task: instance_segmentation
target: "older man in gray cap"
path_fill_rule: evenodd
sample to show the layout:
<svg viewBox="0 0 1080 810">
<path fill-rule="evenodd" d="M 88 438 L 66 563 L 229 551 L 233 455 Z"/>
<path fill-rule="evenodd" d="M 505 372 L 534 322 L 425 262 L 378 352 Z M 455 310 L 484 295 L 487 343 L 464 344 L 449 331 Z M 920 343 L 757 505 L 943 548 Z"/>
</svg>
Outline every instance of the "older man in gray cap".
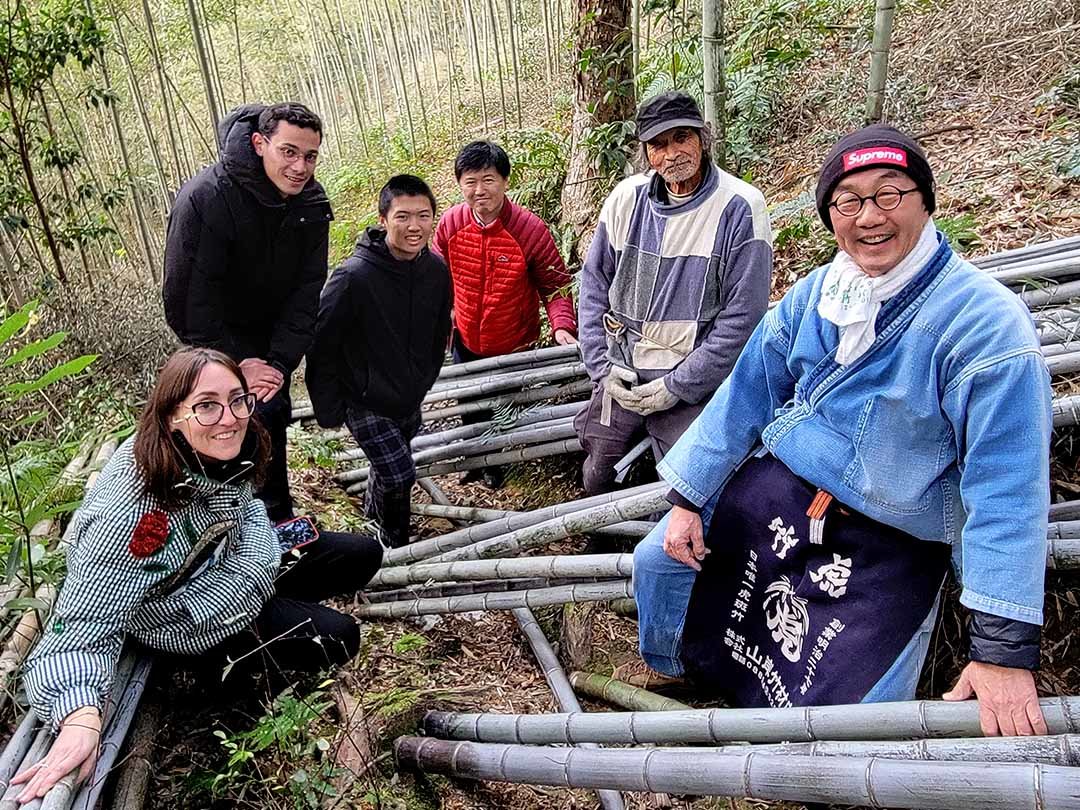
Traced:
<svg viewBox="0 0 1080 810">
<path fill-rule="evenodd" d="M 603 205 L 599 224 L 581 276 L 579 334 L 585 363 L 594 385 L 593 396 L 574 422 L 588 456 L 584 468 L 584 486 L 590 494 L 610 489 L 615 478 L 614 463 L 645 435 L 650 436 L 657 461 L 675 443 L 730 372 L 746 340 L 767 309 L 772 265 L 771 232 L 763 196 L 757 189 L 720 169 L 710 160 L 711 135 L 694 98 L 673 90 L 644 101 L 637 115 L 638 136 L 650 170 L 621 181 Z"/>
</svg>

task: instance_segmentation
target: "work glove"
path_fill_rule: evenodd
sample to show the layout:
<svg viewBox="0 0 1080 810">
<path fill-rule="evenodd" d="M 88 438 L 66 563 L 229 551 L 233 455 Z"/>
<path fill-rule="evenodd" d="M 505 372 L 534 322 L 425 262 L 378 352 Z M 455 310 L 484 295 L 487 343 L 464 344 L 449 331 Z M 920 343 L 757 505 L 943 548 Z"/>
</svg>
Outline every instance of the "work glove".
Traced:
<svg viewBox="0 0 1080 810">
<path fill-rule="evenodd" d="M 632 370 L 613 364 L 608 374 L 604 379 L 602 385 L 604 392 L 626 409 L 632 410 L 631 405 L 637 405 L 638 398 L 632 392 L 632 388 L 638 381 L 637 374 Z"/>
<path fill-rule="evenodd" d="M 667 388 L 665 379 L 661 377 L 651 382 L 633 386 L 630 390 L 627 402 L 619 401 L 623 407 L 635 413 L 645 416 L 669 409 L 679 402 L 679 397 Z"/>
</svg>

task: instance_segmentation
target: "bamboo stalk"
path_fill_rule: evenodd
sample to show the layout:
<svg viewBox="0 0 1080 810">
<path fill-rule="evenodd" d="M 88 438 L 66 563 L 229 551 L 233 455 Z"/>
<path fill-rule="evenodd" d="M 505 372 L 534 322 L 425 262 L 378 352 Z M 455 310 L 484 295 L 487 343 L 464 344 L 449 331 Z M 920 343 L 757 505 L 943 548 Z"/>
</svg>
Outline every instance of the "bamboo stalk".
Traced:
<svg viewBox="0 0 1080 810">
<path fill-rule="evenodd" d="M 1060 521 L 1071 521 L 1080 519 L 1080 499 L 1057 503 L 1050 504 L 1048 517 L 1051 522 Z"/>
<path fill-rule="evenodd" d="M 470 779 L 570 787 L 727 796 L 768 800 L 885 807 L 962 810 L 985 806 L 1001 810 L 1030 810 L 1034 807 L 1080 808 L 1080 771 L 1074 768 L 1038 764 L 933 762 L 866 758 L 814 758 L 759 754 L 751 750 L 739 755 L 634 748 L 618 750 L 519 746 L 453 742 L 420 737 L 400 737 L 394 744 L 398 766 Z"/>
<path fill-rule="evenodd" d="M 667 492 L 667 485 L 663 483 L 653 483 L 610 493 L 605 493 L 543 508 L 476 526 L 466 528 L 438 537 L 413 543 L 401 548 L 389 549 L 384 555 L 382 564 L 384 568 L 396 565 L 404 565 L 422 560 L 487 539 L 541 523 L 552 518 L 647 492 Z"/>
<path fill-rule="evenodd" d="M 589 577 L 615 577 L 628 578 L 632 575 L 633 554 L 599 554 L 595 555 L 561 555 L 542 557 L 512 558 L 441 563 L 426 563 L 379 569 L 365 587 L 372 588 L 426 583 L 519 578 L 524 577 L 568 578 Z"/>
<path fill-rule="evenodd" d="M 113 689 L 110 699 L 116 696 L 103 738 L 93 776 L 86 782 L 75 798 L 71 810 L 93 810 L 96 806 L 136 713 L 151 672 L 152 658 L 145 655 L 136 660 L 133 651 L 126 655 L 132 660 L 132 671 L 122 690 Z"/>
<path fill-rule="evenodd" d="M 1053 280 L 1080 275 L 1080 254 L 1073 254 L 1051 259 L 1041 259 L 1028 263 L 1012 264 L 988 271 L 990 276 L 1002 283 L 1011 286 L 1018 286 L 1041 280 Z"/>
<path fill-rule="evenodd" d="M 1049 736 L 973 738 L 869 742 L 865 741 L 784 743 L 752 746 L 754 753 L 804 756 L 835 757 L 870 757 L 887 759 L 966 762 L 1028 762 L 1052 765 L 1073 766 L 1080 764 L 1080 735 L 1053 735 Z M 751 749 L 746 744 L 694 749 L 703 752 L 722 754 L 745 754 Z M 687 750 L 681 748 L 659 750 Z"/>
<path fill-rule="evenodd" d="M 628 596 L 633 591 L 629 579 L 621 581 L 571 585 L 501 593 L 469 595 L 443 598 L 421 599 L 360 606 L 354 611 L 354 615 L 363 619 L 394 619 L 412 616 L 480 611 L 508 610 L 520 607 L 537 607 L 570 603 L 605 601 Z"/>
<path fill-rule="evenodd" d="M 532 409 L 517 416 L 512 422 L 504 423 L 494 420 L 471 424 L 436 432 L 417 435 L 411 442 L 411 449 L 415 451 L 456 441 L 484 436 L 488 434 L 497 435 L 526 426 L 555 421 L 575 416 L 581 409 L 584 403 L 575 402 L 561 405 Z M 362 448 L 344 450 L 334 455 L 334 461 L 349 461 L 365 458 Z"/>
<path fill-rule="evenodd" d="M 518 463 L 552 456 L 577 452 L 582 449 L 580 441 L 575 438 L 565 440 L 531 445 L 523 448 L 486 454 L 452 462 L 430 464 L 416 469 L 416 478 L 423 478 L 487 467 Z M 366 473 L 360 481 L 349 486 L 346 491 L 350 495 L 358 494 L 365 489 Z"/>
<path fill-rule="evenodd" d="M 877 0 L 871 52 L 871 63 L 868 95 L 865 116 L 866 123 L 874 123 L 880 121 L 883 113 L 888 63 L 893 21 L 896 9 L 896 0 Z"/>
<path fill-rule="evenodd" d="M 475 543 L 440 555 L 434 561 L 445 562 L 513 555 L 525 550 L 542 546 L 577 534 L 586 533 L 595 529 L 633 519 L 670 507 L 663 490 L 624 498 L 608 503 L 562 516 L 497 537 Z"/>
<path fill-rule="evenodd" d="M 451 505 L 447 506 L 414 502 L 409 505 L 411 514 L 424 516 L 458 520 L 470 523 L 480 523 L 523 513 L 515 511 Z"/>
<path fill-rule="evenodd" d="M 540 388 L 530 389 L 505 396 L 482 399 L 442 408 L 433 408 L 425 410 L 422 417 L 423 421 L 431 421 L 496 409 L 505 405 L 518 405 L 584 394 L 591 392 L 593 383 L 586 379 L 566 384 L 545 386 Z"/>
<path fill-rule="evenodd" d="M 154 742 L 161 716 L 160 708 L 155 702 L 143 707 L 139 714 L 126 757 L 117 778 L 110 810 L 142 810 L 145 804 L 153 772 L 152 755 Z"/>
<path fill-rule="evenodd" d="M 528 365 L 537 362 L 580 357 L 580 348 L 576 345 L 560 345 L 551 347 L 512 353 L 456 364 L 444 366 L 439 375 L 438 380 L 445 380 L 495 370 Z"/>
<path fill-rule="evenodd" d="M 41 760 L 47 754 L 52 742 L 52 734 L 48 727 L 41 727 L 36 730 L 23 758 L 16 764 L 15 773 L 19 773 L 26 768 Z M 0 810 L 20 810 L 21 805 L 14 799 L 23 789 L 23 785 L 12 785 L 8 784 L 0 798 Z"/>
<path fill-rule="evenodd" d="M 692 708 L 679 701 L 656 694 L 616 679 L 598 674 L 576 671 L 570 674 L 570 683 L 578 693 L 604 701 L 630 711 L 677 711 Z"/>
<path fill-rule="evenodd" d="M 438 447 L 433 447 L 412 453 L 413 462 L 418 468 L 454 458 L 467 458 L 513 447 L 517 447 L 574 438 L 577 434 L 573 424 L 568 420 L 557 423 L 549 423 L 525 430 L 515 431 L 474 440 L 466 440 Z M 370 464 L 336 474 L 333 478 L 340 483 L 351 483 L 367 480 L 370 470 Z"/>
<path fill-rule="evenodd" d="M 1074 351 L 1054 356 L 1044 358 L 1048 370 L 1052 376 L 1060 376 L 1080 371 L 1080 351 Z"/>
<path fill-rule="evenodd" d="M 607 744 L 712 744 L 736 741 L 759 743 L 864 740 L 982 737 L 978 701 L 924 701 L 758 709 L 696 709 L 680 711 L 526 715 L 428 712 L 422 724 L 427 734 L 440 738 L 539 745 L 573 744 L 580 742 Z M 1049 734 L 1075 734 L 1080 732 L 1080 696 L 1039 699 Z"/>
<path fill-rule="evenodd" d="M 610 580 L 611 578 L 595 577 L 550 578 L 539 576 L 507 579 L 495 579 L 466 582 L 446 582 L 413 586 L 396 589 L 371 591 L 365 590 L 363 599 L 368 604 L 377 604 L 482 594 L 533 590 L 541 588 L 550 588 L 581 584 L 593 584 Z"/>
<path fill-rule="evenodd" d="M 508 373 L 484 382 L 433 391 L 424 398 L 423 403 L 428 404 L 449 400 L 460 400 L 466 398 L 484 396 L 533 385 L 586 376 L 584 363 L 574 362 L 568 364 L 530 371 Z"/>
<path fill-rule="evenodd" d="M 568 712 L 580 712 L 581 708 L 573 689 L 554 651 L 529 608 L 515 608 L 512 613 L 529 644 L 561 711 Z M 597 790 L 597 796 L 604 810 L 618 810 L 624 807 L 623 799 L 617 791 Z M 597 747 L 587 744 L 583 747 Z"/>
<path fill-rule="evenodd" d="M 495 379 L 499 379 L 504 375 L 531 371 L 569 365 L 581 361 L 576 355 L 570 358 L 554 358 L 517 365 L 444 378 L 440 376 L 432 386 L 431 391 L 440 391 Z M 443 366 L 444 369 L 454 368 L 457 366 Z"/>
<path fill-rule="evenodd" d="M 1072 251 L 1080 251 L 1080 236 L 1073 236 L 1002 251 L 973 259 L 972 263 L 982 269 L 989 269 L 1020 261 L 1026 261 Z"/>
<path fill-rule="evenodd" d="M 1059 284 L 1049 285 L 1045 288 L 1018 293 L 1018 296 L 1029 309 L 1063 302 L 1080 295 L 1080 281 L 1071 281 Z"/>
<path fill-rule="evenodd" d="M 427 478 L 423 478 L 416 481 L 422 490 L 428 494 L 435 505 L 450 506 L 450 502 L 446 495 L 436 483 Z M 467 525 L 464 522 L 451 519 L 454 524 L 460 527 Z"/>
<path fill-rule="evenodd" d="M 27 712 L 0 754 L 0 794 L 6 791 L 11 779 L 15 774 L 20 764 L 25 757 L 39 730 L 39 722 L 36 714 L 32 709 Z"/>
</svg>

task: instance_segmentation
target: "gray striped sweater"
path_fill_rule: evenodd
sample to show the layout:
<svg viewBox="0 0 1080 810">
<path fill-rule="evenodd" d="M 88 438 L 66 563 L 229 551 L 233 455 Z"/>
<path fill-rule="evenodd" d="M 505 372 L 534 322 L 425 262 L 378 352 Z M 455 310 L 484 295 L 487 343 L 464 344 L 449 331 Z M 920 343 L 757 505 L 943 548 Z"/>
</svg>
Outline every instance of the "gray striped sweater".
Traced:
<svg viewBox="0 0 1080 810">
<path fill-rule="evenodd" d="M 280 546 L 262 502 L 253 498 L 250 482 L 222 483 L 191 474 L 186 483 L 193 495 L 186 507 L 164 515 L 153 498 L 145 493 L 133 458 L 134 436 L 119 448 L 73 518 L 66 579 L 43 637 L 25 665 L 26 694 L 39 717 L 56 727 L 69 713 L 83 706 L 104 708 L 123 641 L 127 635 L 152 648 L 179 654 L 199 654 L 250 624 L 272 594 L 280 560 Z M 137 526 L 152 512 L 168 530 L 154 534 L 161 547 L 151 553 L 132 542 Z"/>
</svg>

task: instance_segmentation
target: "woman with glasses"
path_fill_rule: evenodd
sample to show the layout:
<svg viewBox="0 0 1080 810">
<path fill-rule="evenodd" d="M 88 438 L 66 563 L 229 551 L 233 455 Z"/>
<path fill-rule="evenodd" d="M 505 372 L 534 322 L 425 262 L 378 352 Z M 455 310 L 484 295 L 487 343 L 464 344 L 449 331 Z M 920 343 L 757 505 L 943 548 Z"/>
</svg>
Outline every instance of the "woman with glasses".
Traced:
<svg viewBox="0 0 1080 810">
<path fill-rule="evenodd" d="M 947 699 L 979 698 L 984 734 L 1046 733 L 1032 674 L 1039 660 L 1049 483 L 1050 382 L 1030 315 L 1015 295 L 954 253 L 930 217 L 936 206 L 932 171 L 919 145 L 892 127 L 875 125 L 846 136 L 831 150 L 820 172 L 816 193 L 819 214 L 841 248 L 833 261 L 798 282 L 756 328 L 727 381 L 658 468 L 671 487 L 672 512 L 635 550 L 634 575 L 642 655 L 656 682 L 685 676 L 722 692 L 735 706 L 790 706 L 912 699 L 915 692 L 950 561 L 954 562 L 970 624 L 969 662 Z"/>
<path fill-rule="evenodd" d="M 74 516 L 66 579 L 45 633 L 25 666 L 25 685 L 32 707 L 58 734 L 47 757 L 12 781 L 26 783 L 20 802 L 41 796 L 58 780 L 77 768 L 81 781 L 92 771 L 100 740 L 101 716 L 124 639 L 175 656 L 180 665 L 212 673 L 217 680 L 265 669 L 273 684 L 281 684 L 281 672 L 313 672 L 342 665 L 358 653 L 360 630 L 354 618 L 319 604 L 319 600 L 354 592 L 368 581 L 381 563 L 381 546 L 371 537 L 323 531 L 311 542 L 289 549 L 268 518 L 265 506 L 251 494 L 266 469 L 268 442 L 263 428 L 252 418 L 256 400 L 236 362 L 216 350 L 191 348 L 178 351 L 166 361 L 140 418 L 136 435 L 121 445 Z"/>
</svg>

